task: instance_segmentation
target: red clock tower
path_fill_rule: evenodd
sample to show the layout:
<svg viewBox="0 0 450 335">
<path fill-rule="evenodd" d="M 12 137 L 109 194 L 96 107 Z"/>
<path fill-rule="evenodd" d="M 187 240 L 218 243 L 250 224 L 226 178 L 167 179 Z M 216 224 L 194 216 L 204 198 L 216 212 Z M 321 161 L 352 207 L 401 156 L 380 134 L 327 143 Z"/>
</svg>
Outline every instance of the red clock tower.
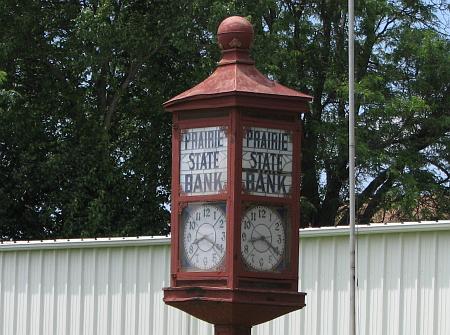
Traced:
<svg viewBox="0 0 450 335">
<path fill-rule="evenodd" d="M 213 74 L 201 83 L 166 102 L 163 107 L 173 115 L 172 160 L 172 231 L 171 286 L 164 289 L 164 302 L 198 318 L 214 324 L 216 335 L 249 335 L 252 326 L 302 308 L 305 304 L 305 293 L 298 292 L 298 277 L 300 177 L 300 114 L 307 111 L 311 97 L 267 79 L 255 67 L 249 53 L 253 38 L 253 27 L 245 18 L 234 16 L 223 20 L 218 29 L 218 40 L 222 53 L 222 58 Z"/>
</svg>

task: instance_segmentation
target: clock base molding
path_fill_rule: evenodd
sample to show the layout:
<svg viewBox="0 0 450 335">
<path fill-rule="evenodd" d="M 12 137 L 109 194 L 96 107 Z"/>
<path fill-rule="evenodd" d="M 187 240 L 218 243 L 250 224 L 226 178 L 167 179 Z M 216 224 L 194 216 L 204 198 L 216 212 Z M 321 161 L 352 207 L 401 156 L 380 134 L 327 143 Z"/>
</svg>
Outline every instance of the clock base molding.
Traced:
<svg viewBox="0 0 450 335">
<path fill-rule="evenodd" d="M 199 286 L 195 287 L 174 287 L 164 288 L 164 302 L 169 305 L 179 309 L 197 318 L 216 325 L 216 335 L 246 335 L 248 330 L 253 326 L 273 319 L 304 307 L 306 293 L 299 292 L 272 290 L 242 289 L 243 288 L 235 289 L 215 287 L 205 287 Z"/>
<path fill-rule="evenodd" d="M 229 325 L 215 325 L 214 330 L 215 330 L 214 335 L 251 335 L 251 326 Z"/>
</svg>

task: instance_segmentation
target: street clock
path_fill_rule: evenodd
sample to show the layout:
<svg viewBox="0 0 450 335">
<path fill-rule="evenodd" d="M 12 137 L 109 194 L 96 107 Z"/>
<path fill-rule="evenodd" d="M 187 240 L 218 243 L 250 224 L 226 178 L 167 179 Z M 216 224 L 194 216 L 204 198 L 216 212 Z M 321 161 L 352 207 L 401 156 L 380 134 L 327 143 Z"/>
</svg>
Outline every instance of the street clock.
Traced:
<svg viewBox="0 0 450 335">
<path fill-rule="evenodd" d="M 204 81 L 164 103 L 165 110 L 172 113 L 172 126 L 171 261 L 171 286 L 164 289 L 164 302 L 215 325 L 215 335 L 249 335 L 252 326 L 301 308 L 305 305 L 305 293 L 298 292 L 300 176 L 300 145 L 301 137 L 300 114 L 308 111 L 311 97 L 268 79 L 257 70 L 249 52 L 253 39 L 253 26 L 244 18 L 235 16 L 224 20 L 218 28 L 218 42 L 223 54 L 216 70 Z"/>
</svg>

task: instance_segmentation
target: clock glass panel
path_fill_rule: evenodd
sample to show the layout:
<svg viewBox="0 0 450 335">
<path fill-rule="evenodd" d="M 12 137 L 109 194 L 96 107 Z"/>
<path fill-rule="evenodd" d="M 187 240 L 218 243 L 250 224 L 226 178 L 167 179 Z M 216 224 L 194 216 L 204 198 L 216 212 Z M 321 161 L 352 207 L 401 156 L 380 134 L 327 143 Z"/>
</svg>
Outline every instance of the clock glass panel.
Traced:
<svg viewBox="0 0 450 335">
<path fill-rule="evenodd" d="M 181 217 L 180 246 L 180 258 L 183 271 L 203 271 L 207 272 L 216 271 L 223 271 L 226 248 L 226 207 L 224 203 L 220 202 L 206 202 L 204 203 L 192 203 L 188 205 L 183 209 Z"/>
<path fill-rule="evenodd" d="M 262 205 L 251 205 L 244 210 L 241 222 L 241 257 L 243 262 L 247 269 L 251 271 L 268 272 L 279 272 L 285 270 L 289 263 L 289 247 L 290 233 L 288 221 L 287 209 L 283 207 L 277 207 Z"/>
</svg>

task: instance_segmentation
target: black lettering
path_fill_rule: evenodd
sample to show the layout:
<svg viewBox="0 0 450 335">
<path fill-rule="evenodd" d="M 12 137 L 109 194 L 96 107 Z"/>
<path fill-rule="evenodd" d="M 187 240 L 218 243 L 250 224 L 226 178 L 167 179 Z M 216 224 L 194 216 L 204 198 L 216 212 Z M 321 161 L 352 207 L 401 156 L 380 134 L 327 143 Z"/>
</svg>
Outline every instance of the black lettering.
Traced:
<svg viewBox="0 0 450 335">
<path fill-rule="evenodd" d="M 282 146 L 281 150 L 286 151 L 288 150 L 288 135 L 287 133 L 283 133 L 282 136 Z"/>
<path fill-rule="evenodd" d="M 213 160 L 214 152 L 209 152 L 207 153 L 208 159 L 208 169 L 211 169 L 213 166 Z"/>
<path fill-rule="evenodd" d="M 264 171 L 269 171 L 271 170 L 270 166 L 269 157 L 269 153 L 264 153 L 263 164 L 263 166 L 259 168 Z"/>
<path fill-rule="evenodd" d="M 215 172 L 214 175 L 214 182 L 213 180 L 214 186 L 214 190 L 217 191 L 222 191 L 223 187 L 221 182 L 221 178 L 222 172 Z"/>
<path fill-rule="evenodd" d="M 285 182 L 286 176 L 278 175 L 278 193 L 287 194 L 288 192 L 287 193 Z"/>
<path fill-rule="evenodd" d="M 275 175 L 267 174 L 267 193 L 276 193 L 275 184 Z"/>
<path fill-rule="evenodd" d="M 219 152 L 215 151 L 215 152 L 193 153 L 189 154 L 188 158 L 188 162 L 190 170 L 203 170 L 215 168 L 219 168 Z"/>
<path fill-rule="evenodd" d="M 215 131 L 209 131 L 208 134 L 208 148 L 213 148 L 214 146 L 214 135 Z"/>
<path fill-rule="evenodd" d="M 262 148 L 266 149 L 267 147 L 267 140 L 266 135 L 267 137 L 267 132 L 261 132 L 261 139 L 260 148 Z"/>
<path fill-rule="evenodd" d="M 250 142 L 253 138 L 253 131 L 251 130 L 247 130 L 246 135 L 246 147 L 249 148 L 250 148 Z"/>
<path fill-rule="evenodd" d="M 288 150 L 289 138 L 289 133 L 284 132 L 280 131 L 265 131 L 253 130 L 247 129 L 245 136 L 244 147 L 247 148 L 265 149 L 281 151 L 281 150 L 286 151 Z"/>
<path fill-rule="evenodd" d="M 278 135 L 277 133 L 272 133 L 271 136 L 271 143 L 272 149 L 280 150 L 278 148 L 278 143 L 277 136 L 278 138 L 277 134 Z"/>
<path fill-rule="evenodd" d="M 254 169 L 257 167 L 256 155 L 258 154 L 255 152 L 251 152 L 250 155 L 251 160 L 250 161 L 250 166 L 253 170 Z"/>
<path fill-rule="evenodd" d="M 207 166 L 206 157 L 206 153 L 202 153 L 201 156 L 201 161 L 199 169 L 203 170 L 208 168 Z"/>
<path fill-rule="evenodd" d="M 255 177 L 253 173 L 247 172 L 246 171 L 245 185 L 245 189 L 250 192 L 254 191 L 255 185 Z"/>
<path fill-rule="evenodd" d="M 203 138 L 204 132 L 200 131 L 199 133 L 198 131 L 198 144 L 197 148 L 199 149 L 203 149 L 204 147 L 204 141 L 203 143 L 204 139 Z"/>
<path fill-rule="evenodd" d="M 197 149 L 197 132 L 192 132 L 191 139 L 193 143 L 192 144 L 191 149 Z"/>
<path fill-rule="evenodd" d="M 277 167 L 276 171 L 281 172 L 283 171 L 283 154 L 278 154 L 277 157 Z"/>
<path fill-rule="evenodd" d="M 224 132 L 220 130 L 218 130 L 217 133 L 217 147 L 223 147 L 223 141 L 222 143 L 223 137 L 222 135 L 224 134 Z"/>
<path fill-rule="evenodd" d="M 192 192 L 194 193 L 203 192 L 203 190 L 201 176 L 202 175 L 198 174 L 195 176 L 195 180 L 193 190 Z"/>
<path fill-rule="evenodd" d="M 188 148 L 188 144 L 190 141 L 190 133 L 186 133 L 183 135 L 184 139 L 184 145 L 185 143 L 184 149 L 187 150 Z"/>
<path fill-rule="evenodd" d="M 254 131 L 254 148 L 260 148 L 260 131 Z"/>
<path fill-rule="evenodd" d="M 204 176 L 204 190 L 205 192 L 212 191 L 212 173 L 205 173 Z"/>
<path fill-rule="evenodd" d="M 270 156 L 270 171 L 274 171 L 275 169 L 275 162 L 276 154 L 271 153 Z"/>
<path fill-rule="evenodd" d="M 219 153 L 220 152 L 216 151 L 213 153 L 214 159 L 214 168 L 219 168 Z"/>
<path fill-rule="evenodd" d="M 203 217 L 210 217 L 210 215 L 211 209 L 207 207 L 208 208 L 204 208 L 203 215 Z"/>
<path fill-rule="evenodd" d="M 258 173 L 258 177 L 256 183 L 255 191 L 258 192 L 266 193 L 265 188 L 264 178 L 262 173 Z"/>
<path fill-rule="evenodd" d="M 192 174 L 187 174 L 185 175 L 184 192 L 187 193 L 191 193 L 192 191 Z"/>
<path fill-rule="evenodd" d="M 194 153 L 190 153 L 192 154 L 189 154 L 189 160 L 188 165 L 189 163 L 189 169 L 192 170 L 195 168 L 195 162 L 194 157 L 195 157 Z"/>
</svg>

